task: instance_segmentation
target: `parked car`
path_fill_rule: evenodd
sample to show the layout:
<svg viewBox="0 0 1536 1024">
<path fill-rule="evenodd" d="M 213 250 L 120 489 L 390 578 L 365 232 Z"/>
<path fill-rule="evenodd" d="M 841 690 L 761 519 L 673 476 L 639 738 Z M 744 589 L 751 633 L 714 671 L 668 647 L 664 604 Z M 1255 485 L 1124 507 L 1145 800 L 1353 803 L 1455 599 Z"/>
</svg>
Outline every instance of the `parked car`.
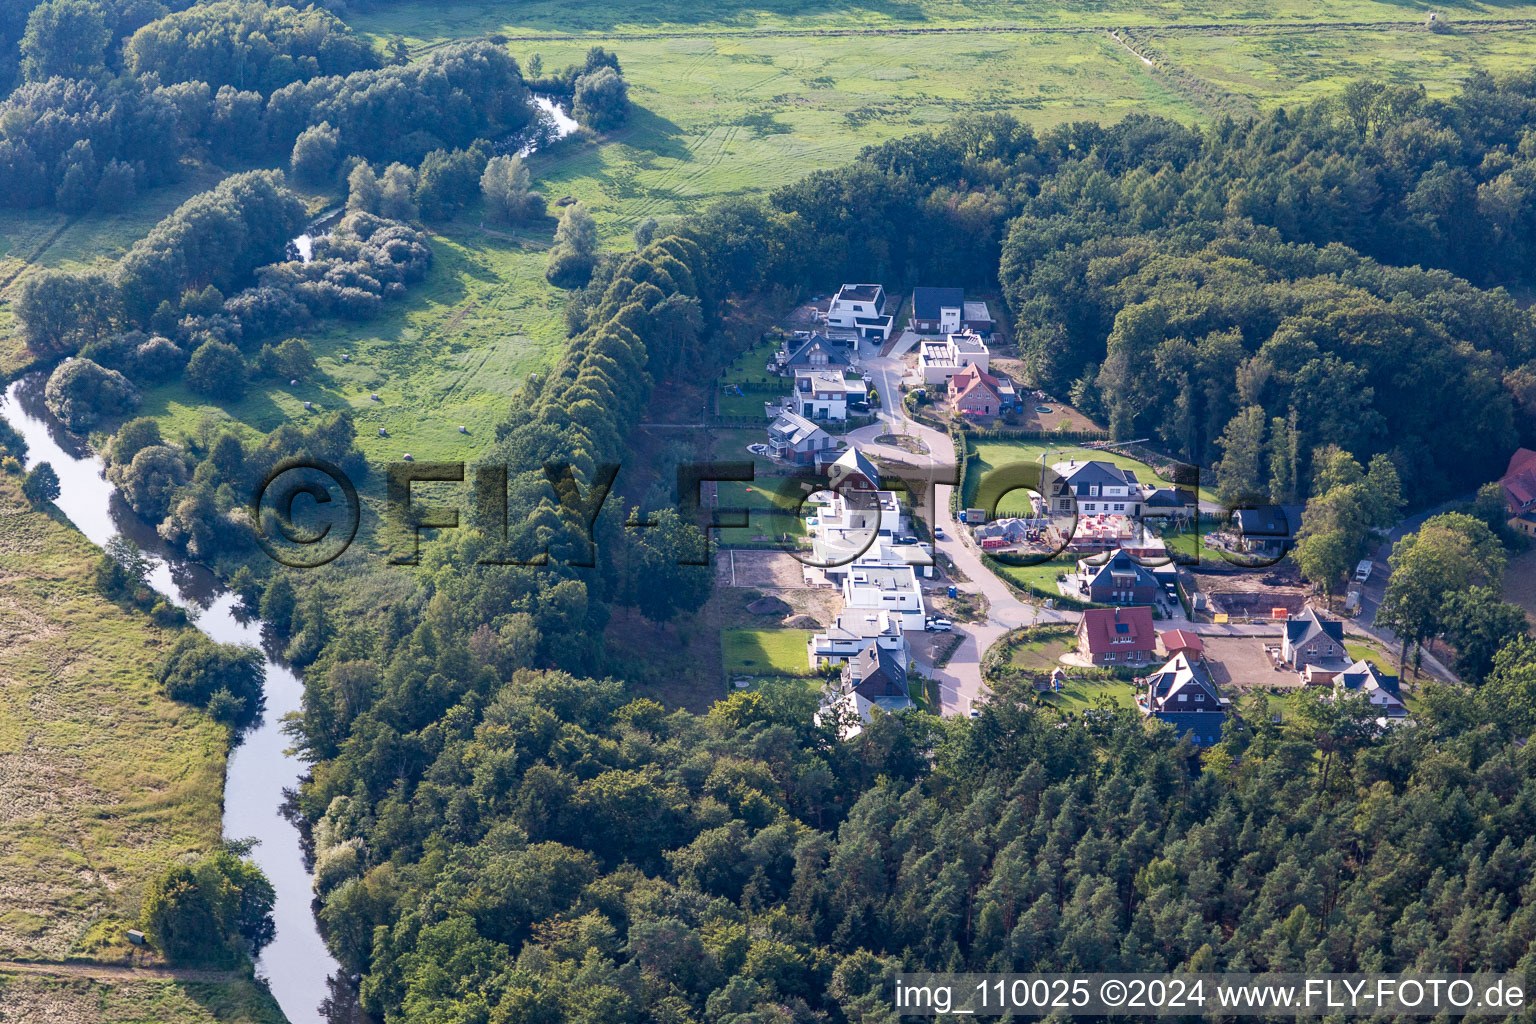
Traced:
<svg viewBox="0 0 1536 1024">
<path fill-rule="evenodd" d="M 940 540 L 947 539 L 945 533 L 941 527 L 934 527 L 933 534 L 934 538 Z"/>
<path fill-rule="evenodd" d="M 953 623 L 947 619 L 939 617 L 929 617 L 925 622 L 925 630 L 935 632 L 947 632 L 953 629 Z"/>
</svg>

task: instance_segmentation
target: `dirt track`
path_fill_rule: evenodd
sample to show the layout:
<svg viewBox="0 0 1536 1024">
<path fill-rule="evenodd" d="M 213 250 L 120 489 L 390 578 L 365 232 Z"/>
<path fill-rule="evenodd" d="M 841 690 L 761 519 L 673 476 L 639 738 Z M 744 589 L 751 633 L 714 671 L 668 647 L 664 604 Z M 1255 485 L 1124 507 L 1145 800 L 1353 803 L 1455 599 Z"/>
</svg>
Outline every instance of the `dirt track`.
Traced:
<svg viewBox="0 0 1536 1024">
<path fill-rule="evenodd" d="M 0 961 L 0 974 L 34 974 L 61 977 L 79 977 L 113 981 L 169 980 L 188 982 L 213 983 L 233 981 L 241 977 L 240 972 L 162 967 L 133 967 L 122 965 L 79 963 Z"/>
</svg>

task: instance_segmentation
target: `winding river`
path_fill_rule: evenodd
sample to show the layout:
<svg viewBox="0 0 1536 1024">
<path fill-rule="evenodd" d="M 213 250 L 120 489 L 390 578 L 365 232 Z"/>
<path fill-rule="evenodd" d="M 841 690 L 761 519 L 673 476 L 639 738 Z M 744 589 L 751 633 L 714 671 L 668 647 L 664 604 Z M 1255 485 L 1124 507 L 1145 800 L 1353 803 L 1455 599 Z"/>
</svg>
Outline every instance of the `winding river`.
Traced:
<svg viewBox="0 0 1536 1024">
<path fill-rule="evenodd" d="M 295 789 L 306 766 L 284 752 L 290 742 L 281 730 L 281 717 L 300 708 L 302 683 L 290 669 L 266 655 L 265 710 L 260 720 L 244 732 L 228 758 L 224 797 L 223 832 L 228 839 L 259 839 L 251 855 L 270 879 L 276 891 L 274 941 L 264 949 L 256 965 L 291 1024 L 326 1024 L 328 1016 L 321 1004 L 349 987 L 344 980 L 333 988 L 341 969 L 323 943 L 311 910 L 312 891 L 297 829 L 282 812 L 287 790 Z M 104 475 L 103 461 L 76 435 L 71 434 L 48 413 L 42 400 L 46 374 L 36 373 L 17 380 L 0 399 L 0 415 L 26 438 L 28 468 L 46 460 L 58 473 L 62 492 L 55 504 L 87 538 L 101 547 L 119 533 L 135 541 L 153 561 L 149 586 L 192 614 L 197 628 L 218 642 L 248 644 L 263 650 L 260 622 L 237 613 L 235 596 L 220 587 L 208 569 L 174 556 L 150 527 L 133 514 Z"/>
<path fill-rule="evenodd" d="M 285 752 L 289 742 L 281 729 L 282 717 L 301 708 L 302 683 L 291 669 L 272 657 L 263 645 L 262 622 L 238 613 L 235 599 L 206 568 L 180 557 L 163 543 L 153 529 L 136 516 L 105 477 L 103 461 L 82 438 L 69 432 L 47 410 L 42 399 L 47 373 L 34 373 L 19 379 L 0 398 L 0 415 L 26 438 L 28 469 L 45 460 L 58 472 L 62 492 L 55 504 L 88 539 L 102 547 L 119 534 L 135 541 L 151 560 L 150 587 L 190 613 L 199 629 L 216 641 L 250 645 L 264 651 L 266 676 L 264 713 L 259 721 L 242 733 L 228 759 L 224 795 L 223 833 L 227 839 L 258 839 L 251 856 L 274 885 L 276 935 L 255 964 L 291 1024 L 335 1024 L 353 1018 L 351 984 L 323 943 L 312 912 L 312 888 L 297 829 L 284 811 L 289 791 L 296 789 L 306 766 Z M 579 125 L 551 97 L 533 97 L 548 125 L 542 146 L 571 134 Z M 345 212 L 339 208 L 320 215 L 292 245 L 294 254 L 306 263 L 311 258 L 314 237 L 323 234 Z M 525 157 L 540 147 L 538 140 L 520 149 Z"/>
</svg>

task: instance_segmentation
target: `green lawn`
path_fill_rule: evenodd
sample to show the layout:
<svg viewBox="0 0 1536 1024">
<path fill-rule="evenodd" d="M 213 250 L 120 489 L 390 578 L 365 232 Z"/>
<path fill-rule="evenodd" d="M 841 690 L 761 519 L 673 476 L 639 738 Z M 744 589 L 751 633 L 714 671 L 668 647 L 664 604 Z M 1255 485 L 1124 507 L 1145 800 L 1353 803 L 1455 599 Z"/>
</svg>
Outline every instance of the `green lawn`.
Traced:
<svg viewBox="0 0 1536 1024">
<path fill-rule="evenodd" d="M 802 506 L 798 499 L 799 483 L 793 483 L 785 487 L 782 479 L 767 478 L 750 483 L 740 482 L 723 482 L 718 485 L 719 509 L 748 509 L 750 518 L 748 527 L 724 527 L 717 532 L 721 544 L 748 542 L 764 538 L 777 539 L 786 534 L 796 538 L 805 536 L 807 529 L 804 519 L 815 514 L 817 508 L 807 502 Z"/>
<path fill-rule="evenodd" d="M 1030 590 L 1043 597 L 1060 597 L 1057 579 L 1058 574 L 1070 574 L 1076 568 L 1076 559 L 1069 555 L 1062 555 L 1047 562 L 1030 566 L 1019 566 L 994 563 L 991 568 L 1021 587 Z"/>
<path fill-rule="evenodd" d="M 808 670 L 806 646 L 811 635 L 810 631 L 793 629 L 728 629 L 722 635 L 723 668 L 727 680 L 738 675 L 765 676 L 803 676 Z"/>
<path fill-rule="evenodd" d="M 1045 635 L 1033 640 L 1021 643 L 1013 650 L 1011 664 L 1022 669 L 1039 672 L 1048 672 L 1062 665 L 1059 660 L 1061 655 L 1075 648 L 1075 637 L 1069 633 L 1062 635 Z"/>
<path fill-rule="evenodd" d="M 124 932 L 136 922 L 143 885 L 175 857 L 210 850 L 220 839 L 227 729 L 192 707 L 171 701 L 161 693 L 152 668 L 175 637 L 140 613 L 125 612 L 97 595 L 90 576 L 99 551 L 60 517 L 31 510 L 20 497 L 16 476 L 0 476 L 0 793 L 0 953 L 0 959 L 78 959 L 120 961 L 130 948 Z"/>
<path fill-rule="evenodd" d="M 1109 681 L 1074 678 L 1069 675 L 1061 692 L 1043 694 L 1045 701 L 1070 713 L 1077 713 L 1092 707 L 1102 695 L 1108 694 L 1120 708 L 1136 711 L 1133 686 L 1128 681 L 1116 680 Z"/>
<path fill-rule="evenodd" d="M 707 4 L 691 0 L 662 6 L 645 0 L 621 0 L 596 6 L 533 0 L 513 6 L 458 0 L 445 3 L 401 2 L 377 7 L 348 19 L 354 26 L 383 38 L 400 33 L 414 46 L 448 37 L 494 33 L 530 37 L 559 33 L 584 34 L 600 40 L 606 35 L 642 31 L 710 35 L 782 30 L 814 32 L 843 29 L 898 29 L 931 26 L 1020 26 L 1027 27 L 1152 25 L 1219 22 L 1380 21 L 1418 23 L 1429 10 L 1449 11 L 1453 20 L 1536 16 L 1536 5 L 1465 0 L 1450 7 L 1421 2 L 1394 3 L 1389 0 L 1249 0 L 1239 6 L 1217 0 L 1106 0 L 1090 4 L 1078 2 L 1037 3 L 1030 0 L 992 0 L 984 5 L 958 0 L 817 4 L 802 0 L 776 0 Z M 546 71 L 556 66 L 545 56 Z"/>
<path fill-rule="evenodd" d="M 530 375 L 551 365 L 564 337 L 563 294 L 544 282 L 544 240 L 533 235 L 512 239 L 477 229 L 470 214 L 433 232 L 434 265 L 425 280 L 412 286 L 405 300 L 386 305 L 384 315 L 360 324 L 331 322 L 306 335 L 316 350 L 320 373 L 292 388 L 286 379 L 253 379 L 243 401 L 216 404 L 178 384 L 147 393 L 142 413 L 160 418 L 163 431 L 173 436 L 192 431 L 204 414 L 223 412 L 256 431 L 267 432 L 288 421 L 299 422 L 339 408 L 351 408 L 358 424 L 358 445 L 375 465 L 399 460 L 406 452 L 418 460 L 476 460 L 494 443 L 494 425 L 505 417 L 509 399 Z"/>
<path fill-rule="evenodd" d="M 1385 674 L 1392 675 L 1397 675 L 1397 667 L 1395 657 L 1382 651 L 1378 646 L 1354 641 L 1346 641 L 1345 646 L 1346 651 L 1352 660 L 1365 660 L 1369 662 Z"/>
<path fill-rule="evenodd" d="M 285 1018 L 269 994 L 247 980 L 216 983 L 187 983 L 154 979 L 117 981 L 0 973 L 0 1021 L 74 1022 L 108 1024 L 285 1024 Z"/>
<path fill-rule="evenodd" d="M 1401 84 L 1423 84 L 1430 95 L 1445 95 L 1458 91 L 1462 83 L 1480 68 L 1496 73 L 1531 67 L 1530 55 L 1536 48 L 1536 33 L 1528 29 L 1496 32 L 1458 31 L 1438 34 L 1418 31 L 1357 30 L 1334 32 L 1243 34 L 1221 32 L 1149 33 L 1141 36 L 1170 60 L 1223 90 L 1251 97 L 1262 106 L 1303 101 L 1338 92 L 1348 82 L 1365 76 Z M 1475 14 L 1449 10 L 1452 27 Z"/>
</svg>

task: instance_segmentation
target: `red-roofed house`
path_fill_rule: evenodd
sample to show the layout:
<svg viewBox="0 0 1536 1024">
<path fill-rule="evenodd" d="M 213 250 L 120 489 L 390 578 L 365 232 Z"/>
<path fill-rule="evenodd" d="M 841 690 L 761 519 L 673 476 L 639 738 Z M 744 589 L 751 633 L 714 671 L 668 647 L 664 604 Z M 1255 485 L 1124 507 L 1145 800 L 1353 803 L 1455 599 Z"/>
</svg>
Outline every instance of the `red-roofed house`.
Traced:
<svg viewBox="0 0 1536 1024">
<path fill-rule="evenodd" d="M 1158 641 L 1151 608 L 1145 606 L 1085 610 L 1078 631 L 1078 652 L 1089 657 L 1094 666 L 1142 665 L 1152 660 Z"/>
<path fill-rule="evenodd" d="M 1203 661 L 1205 652 L 1203 642 L 1197 634 L 1186 630 L 1179 629 L 1160 633 L 1160 639 L 1166 655 L 1170 659 L 1184 653 L 1192 662 Z"/>
<path fill-rule="evenodd" d="M 958 415 L 985 420 L 999 415 L 1002 410 L 1003 402 L 998 380 L 994 377 L 972 365 L 950 377 L 948 385 L 950 399 Z"/>
<path fill-rule="evenodd" d="M 1510 518 L 1509 523 L 1512 528 L 1529 536 L 1536 537 L 1536 451 L 1520 448 L 1511 458 L 1506 474 L 1500 481 Z"/>
</svg>

